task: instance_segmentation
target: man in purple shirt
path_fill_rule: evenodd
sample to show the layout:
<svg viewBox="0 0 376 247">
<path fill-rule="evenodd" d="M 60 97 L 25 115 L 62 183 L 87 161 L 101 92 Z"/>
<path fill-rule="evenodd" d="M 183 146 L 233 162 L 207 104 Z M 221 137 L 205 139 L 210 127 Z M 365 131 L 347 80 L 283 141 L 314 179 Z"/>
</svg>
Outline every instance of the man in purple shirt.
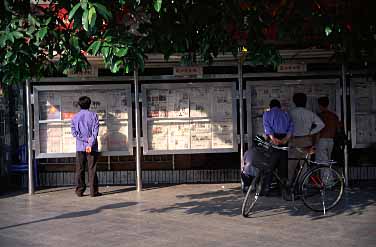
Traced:
<svg viewBox="0 0 376 247">
<path fill-rule="evenodd" d="M 270 139 L 273 144 L 280 146 L 286 146 L 293 133 L 294 126 L 292 120 L 286 111 L 281 110 L 281 105 L 279 101 L 275 99 L 272 99 L 269 105 L 271 109 L 263 114 L 263 121 L 264 131 L 266 135 Z M 273 171 L 277 166 L 279 175 L 282 180 L 287 180 L 288 160 L 288 152 L 283 150 L 276 149 L 272 149 L 271 154 L 271 162 L 270 164 Z M 272 174 L 268 174 L 265 179 L 265 189 L 264 193 L 267 194 L 268 192 L 272 177 Z"/>
<path fill-rule="evenodd" d="M 91 100 L 88 96 L 81 96 L 78 103 L 81 109 L 73 118 L 71 122 L 71 130 L 72 134 L 76 139 L 76 192 L 77 196 L 82 197 L 86 188 L 85 179 L 85 164 L 87 164 L 88 168 L 90 191 L 90 196 L 94 197 L 102 195 L 98 191 L 98 180 L 96 172 L 96 163 L 98 155 L 98 146 L 97 139 L 99 128 L 99 122 L 97 114 L 94 112 L 89 111 Z"/>
</svg>

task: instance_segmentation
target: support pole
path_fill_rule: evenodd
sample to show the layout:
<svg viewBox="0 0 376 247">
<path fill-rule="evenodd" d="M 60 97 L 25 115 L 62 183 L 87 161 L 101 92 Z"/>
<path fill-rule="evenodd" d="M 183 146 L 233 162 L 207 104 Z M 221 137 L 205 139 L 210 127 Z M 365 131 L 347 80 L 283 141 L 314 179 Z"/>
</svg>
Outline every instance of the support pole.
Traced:
<svg viewBox="0 0 376 247">
<path fill-rule="evenodd" d="M 134 83 L 135 93 L 134 97 L 135 103 L 135 108 L 136 138 L 136 187 L 138 192 L 142 191 L 142 186 L 141 167 L 140 146 L 140 126 L 139 105 L 139 81 L 138 72 L 138 68 L 137 65 L 134 69 Z"/>
<path fill-rule="evenodd" d="M 344 147 L 344 164 L 345 182 L 345 186 L 348 187 L 348 144 L 347 144 L 349 139 L 348 137 L 350 136 L 348 132 L 347 119 L 348 114 L 347 113 L 347 87 L 346 72 L 346 68 L 344 62 L 342 65 L 342 92 L 343 112 L 343 121 L 346 140 Z"/>
<path fill-rule="evenodd" d="M 26 102 L 27 122 L 27 141 L 28 161 L 28 189 L 29 195 L 33 195 L 35 191 L 34 186 L 34 180 L 33 173 L 34 175 L 33 162 L 33 156 L 32 137 L 32 133 L 33 129 L 32 124 L 32 119 L 31 98 L 31 85 L 29 80 L 26 80 Z"/>
<path fill-rule="evenodd" d="M 244 124 L 243 117 L 243 110 L 244 112 L 243 105 L 243 60 L 242 57 L 239 61 L 238 66 L 238 80 L 239 100 L 239 116 L 240 126 L 239 124 L 240 132 L 240 159 L 241 165 L 240 163 L 240 168 L 242 168 L 244 161 L 243 163 L 244 157 L 243 158 L 244 150 L 244 131 L 243 122 Z"/>
</svg>

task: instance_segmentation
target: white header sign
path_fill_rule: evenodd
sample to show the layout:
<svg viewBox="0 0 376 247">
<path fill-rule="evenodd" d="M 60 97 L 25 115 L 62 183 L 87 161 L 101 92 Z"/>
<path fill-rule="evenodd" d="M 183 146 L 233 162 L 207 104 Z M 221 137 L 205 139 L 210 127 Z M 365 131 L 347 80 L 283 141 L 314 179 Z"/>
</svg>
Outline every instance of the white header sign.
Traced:
<svg viewBox="0 0 376 247">
<path fill-rule="evenodd" d="M 174 75 L 177 76 L 198 76 L 202 77 L 203 73 L 203 68 L 199 66 L 188 66 L 190 67 L 185 66 L 182 66 L 178 67 L 174 67 Z"/>
<path fill-rule="evenodd" d="M 298 64 L 280 64 L 278 67 L 278 72 L 305 72 L 307 71 L 307 67 L 306 64 L 302 64 L 296 63 Z"/>
</svg>

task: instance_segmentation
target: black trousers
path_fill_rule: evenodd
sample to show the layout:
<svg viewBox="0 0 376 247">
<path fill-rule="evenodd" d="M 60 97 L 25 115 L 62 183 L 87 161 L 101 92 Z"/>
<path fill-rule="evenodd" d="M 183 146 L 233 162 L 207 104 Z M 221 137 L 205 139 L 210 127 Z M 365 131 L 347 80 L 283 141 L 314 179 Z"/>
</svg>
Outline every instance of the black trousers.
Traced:
<svg viewBox="0 0 376 247">
<path fill-rule="evenodd" d="M 98 192 L 98 178 L 96 172 L 96 165 L 98 154 L 99 153 L 94 152 L 87 154 L 89 153 L 83 152 L 76 152 L 76 193 L 82 193 L 84 192 L 86 188 L 85 179 L 85 167 L 87 163 L 88 171 L 88 177 L 90 190 L 90 194 L 93 195 Z"/>
<path fill-rule="evenodd" d="M 271 153 L 270 163 L 271 167 L 270 171 L 273 171 L 274 169 L 278 168 L 278 176 L 280 177 L 282 181 L 286 181 L 287 180 L 288 166 L 288 152 L 283 150 L 273 149 Z M 269 173 L 265 174 L 264 180 L 264 184 L 265 184 L 264 190 L 267 191 L 269 190 L 269 187 L 272 181 L 272 172 L 267 172 Z"/>
</svg>

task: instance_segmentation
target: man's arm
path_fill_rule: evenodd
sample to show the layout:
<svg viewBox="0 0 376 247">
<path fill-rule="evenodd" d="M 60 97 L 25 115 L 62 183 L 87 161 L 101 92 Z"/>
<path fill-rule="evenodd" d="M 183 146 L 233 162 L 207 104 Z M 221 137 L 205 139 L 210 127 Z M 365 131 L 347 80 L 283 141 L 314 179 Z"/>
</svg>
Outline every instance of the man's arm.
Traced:
<svg viewBox="0 0 376 247">
<path fill-rule="evenodd" d="M 263 121 L 264 131 L 266 135 L 270 138 L 273 144 L 278 145 L 280 144 L 280 140 L 274 137 L 274 132 L 272 126 L 271 126 L 269 118 L 267 112 L 265 112 L 263 116 Z"/>
<path fill-rule="evenodd" d="M 99 130 L 99 120 L 97 114 L 94 114 L 93 122 L 93 126 L 91 136 L 88 141 L 88 146 L 92 147 L 94 145 L 95 141 L 97 138 Z"/>
<path fill-rule="evenodd" d="M 273 135 L 273 131 L 272 127 L 268 118 L 268 115 L 266 111 L 263 115 L 263 122 L 264 132 L 267 136 L 272 135 Z"/>
<path fill-rule="evenodd" d="M 88 143 L 87 142 L 87 140 L 83 138 L 80 134 L 81 133 L 77 131 L 75 127 L 74 117 L 71 121 L 71 132 L 73 136 L 74 137 L 78 140 L 84 142 Z"/>
<path fill-rule="evenodd" d="M 288 115 L 287 115 L 288 119 L 288 125 L 286 137 L 281 140 L 282 144 L 286 144 L 289 141 L 293 134 L 294 130 L 294 125 L 292 120 L 290 116 Z M 287 114 L 289 113 L 285 113 Z"/>
<path fill-rule="evenodd" d="M 317 134 L 322 129 L 326 126 L 325 125 L 321 119 L 316 114 L 312 112 L 312 123 L 314 127 L 312 129 L 310 133 L 312 135 Z"/>
</svg>

